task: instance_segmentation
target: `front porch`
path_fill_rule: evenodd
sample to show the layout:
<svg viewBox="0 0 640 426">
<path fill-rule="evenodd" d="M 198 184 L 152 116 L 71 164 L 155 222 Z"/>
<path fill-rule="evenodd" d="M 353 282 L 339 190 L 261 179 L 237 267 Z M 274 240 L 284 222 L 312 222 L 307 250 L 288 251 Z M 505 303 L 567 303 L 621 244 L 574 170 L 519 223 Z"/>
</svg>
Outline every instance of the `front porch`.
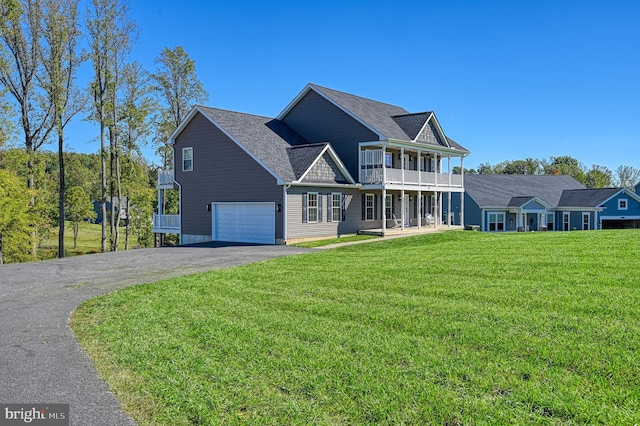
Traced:
<svg viewBox="0 0 640 426">
<path fill-rule="evenodd" d="M 452 230 L 463 230 L 464 226 L 452 225 L 441 225 L 437 227 L 432 225 L 428 226 L 410 226 L 402 228 L 370 229 L 357 231 L 359 235 L 372 235 L 385 237 L 396 236 L 409 236 L 427 234 L 442 232 Z"/>
</svg>

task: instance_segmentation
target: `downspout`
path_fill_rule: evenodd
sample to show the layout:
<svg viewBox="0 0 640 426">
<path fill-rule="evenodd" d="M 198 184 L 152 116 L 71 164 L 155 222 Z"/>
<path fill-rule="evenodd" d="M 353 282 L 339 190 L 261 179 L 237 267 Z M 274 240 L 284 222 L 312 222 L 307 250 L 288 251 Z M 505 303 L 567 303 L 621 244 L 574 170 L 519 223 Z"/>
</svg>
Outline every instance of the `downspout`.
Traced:
<svg viewBox="0 0 640 426">
<path fill-rule="evenodd" d="M 287 184 L 286 184 L 284 185 L 283 186 L 283 201 L 282 205 L 283 229 L 283 241 L 286 246 L 287 240 L 287 190 L 292 186 Z"/>
</svg>

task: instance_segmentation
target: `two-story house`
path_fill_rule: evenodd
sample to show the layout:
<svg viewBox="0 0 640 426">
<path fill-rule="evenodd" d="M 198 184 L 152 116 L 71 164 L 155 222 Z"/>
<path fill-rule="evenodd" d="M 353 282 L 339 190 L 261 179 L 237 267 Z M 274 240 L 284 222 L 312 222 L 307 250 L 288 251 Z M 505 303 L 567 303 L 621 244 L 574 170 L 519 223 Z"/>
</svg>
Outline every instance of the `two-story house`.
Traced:
<svg viewBox="0 0 640 426">
<path fill-rule="evenodd" d="M 469 151 L 446 136 L 433 112 L 410 113 L 403 108 L 315 85 L 309 83 L 275 119 L 196 105 L 169 139 L 174 148 L 174 169 L 159 171 L 159 199 L 163 190 L 177 188 L 180 195 L 180 210 L 178 215 L 167 215 L 160 209 L 154 217 L 153 233 L 178 233 L 182 244 L 210 241 L 221 241 L 278 244 L 305 239 L 337 236 L 371 230 L 384 236 L 390 226 L 402 230 L 436 226 L 452 222 L 442 217 L 444 211 L 451 211 L 451 197 L 464 191 L 463 175 L 454 173 L 454 165 L 461 171 Z"/>
</svg>

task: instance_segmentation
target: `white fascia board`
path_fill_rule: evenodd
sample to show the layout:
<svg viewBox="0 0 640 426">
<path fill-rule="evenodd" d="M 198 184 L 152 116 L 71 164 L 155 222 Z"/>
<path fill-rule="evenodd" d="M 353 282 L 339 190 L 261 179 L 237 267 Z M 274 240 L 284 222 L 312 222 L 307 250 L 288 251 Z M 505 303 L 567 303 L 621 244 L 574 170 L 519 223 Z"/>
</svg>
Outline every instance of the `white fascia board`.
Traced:
<svg viewBox="0 0 640 426">
<path fill-rule="evenodd" d="M 427 120 L 425 124 L 426 127 L 432 119 L 433 121 L 434 119 L 435 127 L 443 141 L 449 149 L 451 147 L 443 130 L 439 123 L 439 122 L 433 111 L 430 116 Z"/>
<path fill-rule="evenodd" d="M 289 104 L 276 118 L 277 120 L 282 121 L 284 118 L 306 94 L 311 90 L 325 99 L 345 113 L 378 136 L 380 140 L 384 140 L 386 137 L 367 123 L 358 117 L 338 103 L 320 91 L 315 89 L 309 82 L 305 87 Z"/>
<path fill-rule="evenodd" d="M 604 209 L 605 208 L 597 207 L 563 207 L 559 206 L 552 209 L 554 211 L 562 212 L 569 211 L 603 211 Z"/>
<path fill-rule="evenodd" d="M 536 202 L 540 204 L 547 209 L 550 209 L 554 206 L 552 206 L 536 196 L 534 196 L 534 197 L 522 206 L 521 208 L 532 202 Z"/>
<path fill-rule="evenodd" d="M 319 154 L 316 158 L 303 174 L 295 183 L 299 183 L 304 180 L 304 179 L 309 172 L 317 163 L 328 150 L 330 156 L 338 166 L 340 170 L 343 174 L 348 180 L 351 184 L 355 184 L 355 181 L 346 168 L 333 149 L 328 142 L 325 147 Z"/>
<path fill-rule="evenodd" d="M 185 118 L 169 137 L 168 144 L 172 145 L 175 144 L 175 140 L 177 137 L 184 129 L 193 118 L 197 112 L 201 112 L 205 116 L 207 115 L 203 113 L 198 106 L 194 106 L 190 111 Z"/>
<path fill-rule="evenodd" d="M 408 148 L 414 150 L 418 150 L 426 152 L 435 152 L 439 154 L 444 154 L 451 155 L 457 157 L 465 157 L 469 155 L 469 153 L 458 150 L 454 148 L 441 147 L 437 147 L 433 145 L 428 145 L 416 142 L 410 141 L 405 141 L 393 139 L 387 139 L 388 146 L 401 147 Z"/>
<path fill-rule="evenodd" d="M 604 220 L 640 220 L 640 215 L 633 215 L 629 216 L 599 216 L 599 219 Z"/>
<path fill-rule="evenodd" d="M 290 182 L 286 183 L 287 186 L 292 187 L 317 187 L 338 188 L 348 188 L 361 189 L 363 185 L 359 184 L 347 184 L 329 183 L 301 182 L 298 181 L 294 182 Z"/>
<path fill-rule="evenodd" d="M 196 112 L 200 112 L 207 120 L 219 129 L 219 130 L 239 147 L 276 179 L 277 185 L 283 185 L 284 182 L 279 175 L 278 175 L 259 159 L 250 151 L 242 144 L 239 142 L 221 126 L 205 113 L 199 110 L 197 106 L 191 111 L 190 116 L 195 114 Z M 182 124 L 187 123 L 194 117 L 189 117 L 191 118 L 185 119 Z M 181 125 L 174 133 L 179 132 L 177 131 L 184 127 Z"/>
<path fill-rule="evenodd" d="M 614 198 L 619 196 L 622 193 L 631 198 L 632 198 L 638 202 L 640 202 L 640 196 L 626 188 L 620 188 L 620 191 L 617 192 L 613 195 L 602 202 L 599 204 L 601 205 L 605 204 Z"/>
</svg>

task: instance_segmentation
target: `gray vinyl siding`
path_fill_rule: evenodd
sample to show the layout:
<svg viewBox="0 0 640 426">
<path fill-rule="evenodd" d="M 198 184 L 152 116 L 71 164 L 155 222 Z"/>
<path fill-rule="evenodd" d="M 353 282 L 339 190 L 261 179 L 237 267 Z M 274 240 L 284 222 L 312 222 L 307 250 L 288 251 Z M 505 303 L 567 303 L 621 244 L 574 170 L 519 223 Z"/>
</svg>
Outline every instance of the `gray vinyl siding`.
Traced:
<svg viewBox="0 0 640 426">
<path fill-rule="evenodd" d="M 363 229 L 373 229 L 381 227 L 381 220 L 369 221 L 362 220 L 362 208 L 361 199 L 362 191 L 354 189 L 299 187 L 290 187 L 287 192 L 287 240 L 303 238 L 332 237 L 347 234 L 354 234 Z M 303 193 L 316 192 L 322 197 L 322 222 L 316 223 L 303 223 Z M 341 193 L 345 195 L 345 220 L 338 222 L 327 221 L 327 216 L 331 193 Z"/>
<path fill-rule="evenodd" d="M 332 146 L 352 176 L 358 176 L 358 142 L 379 140 L 378 136 L 353 118 L 315 92 L 310 90 L 291 111 L 281 120 L 311 143 L 322 142 L 330 142 Z"/>
<path fill-rule="evenodd" d="M 212 214 L 206 207 L 213 202 L 273 202 L 281 205 L 283 201 L 282 186 L 277 185 L 276 178 L 272 175 L 207 119 L 198 113 L 178 137 L 175 144 L 175 179 L 182 185 L 181 206 L 182 234 L 201 236 L 211 236 Z M 193 147 L 193 171 L 182 172 L 182 151 L 183 147 Z M 276 239 L 281 239 L 283 234 L 282 213 L 276 212 Z"/>
</svg>

